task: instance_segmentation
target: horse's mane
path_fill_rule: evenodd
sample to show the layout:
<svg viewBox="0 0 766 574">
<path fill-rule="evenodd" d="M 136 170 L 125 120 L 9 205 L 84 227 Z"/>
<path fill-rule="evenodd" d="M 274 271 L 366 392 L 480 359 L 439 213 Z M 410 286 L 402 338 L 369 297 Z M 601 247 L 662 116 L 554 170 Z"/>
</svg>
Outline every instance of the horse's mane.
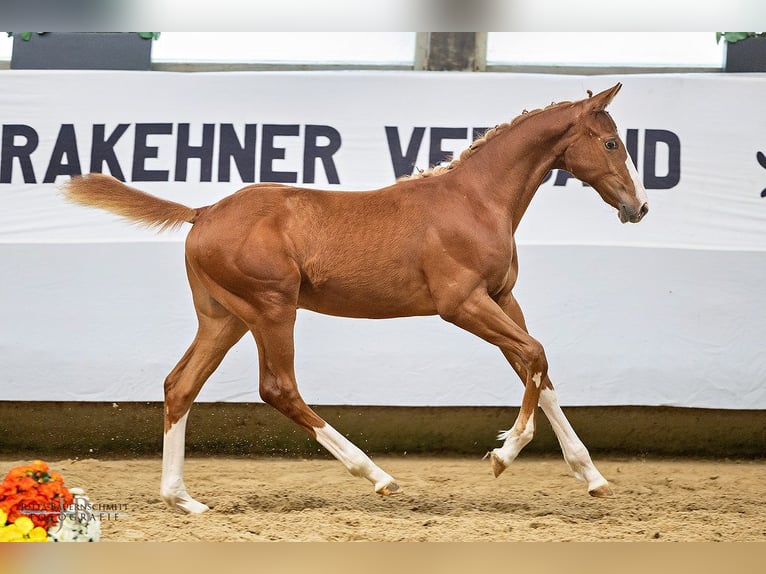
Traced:
<svg viewBox="0 0 766 574">
<path fill-rule="evenodd" d="M 503 132 L 514 127 L 528 119 L 541 113 L 554 108 L 558 108 L 573 103 L 569 101 L 564 101 L 560 102 L 554 102 L 544 108 L 536 109 L 529 111 L 524 109 L 522 113 L 508 122 L 503 123 L 489 129 L 476 139 L 464 150 L 460 154 L 457 158 L 453 158 L 447 163 L 432 167 L 426 170 L 419 170 L 411 175 L 405 175 L 399 178 L 399 180 L 415 179 L 438 176 L 448 172 L 456 168 L 464 161 L 470 157 L 490 141 Z"/>
</svg>

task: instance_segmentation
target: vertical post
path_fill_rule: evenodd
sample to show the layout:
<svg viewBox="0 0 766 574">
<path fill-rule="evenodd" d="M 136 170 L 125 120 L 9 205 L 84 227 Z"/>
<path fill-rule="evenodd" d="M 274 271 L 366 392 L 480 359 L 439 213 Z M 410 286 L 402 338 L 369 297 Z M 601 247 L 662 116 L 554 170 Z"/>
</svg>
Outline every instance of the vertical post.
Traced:
<svg viewBox="0 0 766 574">
<path fill-rule="evenodd" d="M 486 67 L 486 55 L 487 33 L 483 32 L 429 32 L 425 33 L 418 33 L 416 45 L 415 70 L 441 71 L 483 71 Z"/>
</svg>

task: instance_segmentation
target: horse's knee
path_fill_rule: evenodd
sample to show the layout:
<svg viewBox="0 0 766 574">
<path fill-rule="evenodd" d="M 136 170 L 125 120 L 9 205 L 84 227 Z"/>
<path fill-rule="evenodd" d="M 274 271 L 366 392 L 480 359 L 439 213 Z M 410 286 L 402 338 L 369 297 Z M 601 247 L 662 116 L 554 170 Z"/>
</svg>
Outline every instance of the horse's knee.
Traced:
<svg viewBox="0 0 766 574">
<path fill-rule="evenodd" d="M 164 382 L 164 397 L 166 401 L 171 400 L 176 400 L 179 396 L 178 387 L 179 377 L 172 374 L 167 376 Z"/>
<path fill-rule="evenodd" d="M 525 345 L 521 354 L 523 370 L 516 367 L 517 372 L 525 385 L 529 380 L 539 388 L 540 388 L 548 373 L 548 361 L 543 346 L 535 340 L 532 340 Z"/>
<path fill-rule="evenodd" d="M 541 372 L 547 375 L 548 363 L 544 348 L 539 342 L 535 341 L 531 346 L 529 357 L 531 369 L 535 372 Z"/>
</svg>

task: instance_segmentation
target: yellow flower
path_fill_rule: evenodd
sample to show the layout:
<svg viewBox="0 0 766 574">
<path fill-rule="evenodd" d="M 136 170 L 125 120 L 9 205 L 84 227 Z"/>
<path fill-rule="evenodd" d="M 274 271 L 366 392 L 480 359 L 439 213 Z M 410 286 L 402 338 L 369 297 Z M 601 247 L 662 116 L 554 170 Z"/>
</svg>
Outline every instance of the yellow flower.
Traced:
<svg viewBox="0 0 766 574">
<path fill-rule="evenodd" d="M 28 542 L 47 542 L 47 537 L 48 539 L 47 533 L 43 528 L 38 526 L 32 529 L 28 536 Z"/>
<path fill-rule="evenodd" d="M 12 524 L 0 528 L 0 542 L 15 542 L 23 540 L 23 534 L 16 524 Z"/>
<path fill-rule="evenodd" d="M 0 526 L 0 542 L 47 542 L 47 532 L 41 527 L 34 527 L 32 521 L 27 517 L 20 517 L 12 524 Z"/>
<path fill-rule="evenodd" d="M 1 507 L 0 509 L 0 530 L 4 527 L 7 520 L 7 514 Z"/>
<path fill-rule="evenodd" d="M 34 525 L 31 519 L 27 516 L 23 516 L 17 518 L 14 523 L 19 529 L 24 536 L 28 535 L 33 529 Z"/>
</svg>

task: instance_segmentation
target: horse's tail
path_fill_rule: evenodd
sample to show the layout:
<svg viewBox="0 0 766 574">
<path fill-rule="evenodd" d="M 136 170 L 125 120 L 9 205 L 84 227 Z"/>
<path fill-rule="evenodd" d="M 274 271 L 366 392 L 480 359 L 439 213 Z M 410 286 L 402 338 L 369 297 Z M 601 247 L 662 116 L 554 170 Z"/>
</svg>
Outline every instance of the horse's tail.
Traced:
<svg viewBox="0 0 766 574">
<path fill-rule="evenodd" d="M 194 223 L 199 211 L 181 204 L 159 198 L 130 187 L 111 176 L 94 173 L 73 177 L 62 188 L 64 196 L 69 201 L 87 206 L 101 208 L 142 225 L 149 227 L 157 227 L 160 231 L 178 227 L 185 222 Z"/>
</svg>

